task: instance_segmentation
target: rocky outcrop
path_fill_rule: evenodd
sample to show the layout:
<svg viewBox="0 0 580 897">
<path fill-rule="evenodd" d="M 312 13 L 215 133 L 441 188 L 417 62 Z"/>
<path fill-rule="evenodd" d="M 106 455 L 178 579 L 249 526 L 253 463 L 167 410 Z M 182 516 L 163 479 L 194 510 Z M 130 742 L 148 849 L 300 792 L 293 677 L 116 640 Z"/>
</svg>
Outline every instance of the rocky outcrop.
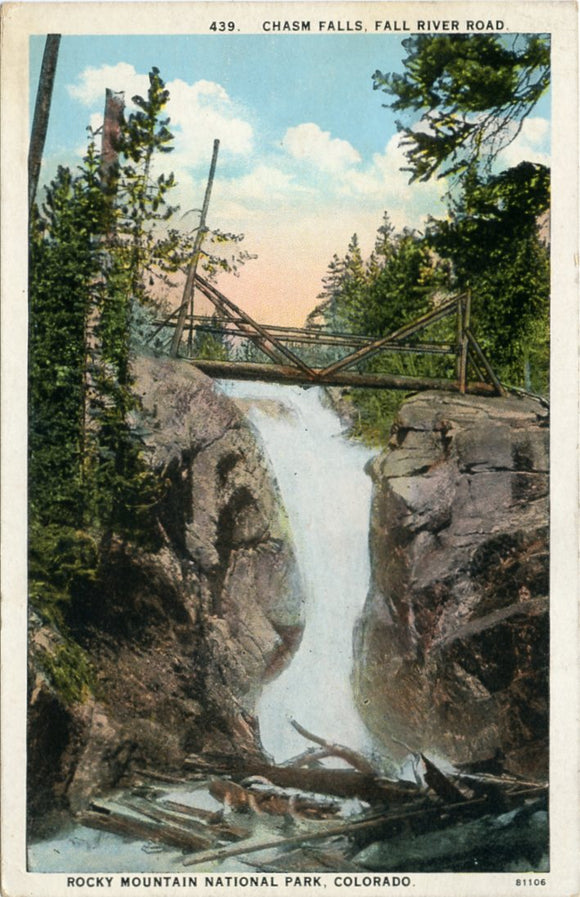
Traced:
<svg viewBox="0 0 580 897">
<path fill-rule="evenodd" d="M 147 549 L 112 541 L 101 560 L 99 575 L 89 600 L 76 601 L 67 612 L 68 642 L 53 628 L 33 617 L 30 636 L 29 807 L 33 823 L 54 804 L 79 810 L 94 793 L 116 783 L 129 763 L 167 769 L 178 768 L 188 752 L 259 752 L 260 748 L 253 707 L 263 683 L 284 664 L 300 639 L 302 628 L 300 585 L 283 509 L 267 463 L 240 411 L 201 372 L 183 363 L 142 358 L 135 365 L 136 388 L 144 408 L 138 420 L 153 469 L 162 473 L 166 485 L 158 517 L 157 546 Z M 72 699 L 59 690 L 54 671 L 58 657 L 65 661 L 71 636 L 92 669 L 92 685 Z M 65 674 L 70 678 L 79 652 L 72 654 Z M 47 675 L 47 657 L 54 674 Z"/>
<path fill-rule="evenodd" d="M 543 774 L 547 767 L 548 708 L 548 420 L 546 407 L 531 398 L 493 398 L 425 393 L 411 397 L 401 409 L 387 450 L 370 464 L 374 488 L 370 538 L 372 565 L 372 584 L 355 636 L 357 662 L 356 689 L 361 714 L 373 732 L 396 755 L 401 748 L 393 738 L 417 750 L 431 750 L 456 762 L 477 760 L 503 751 L 513 771 Z"/>
</svg>

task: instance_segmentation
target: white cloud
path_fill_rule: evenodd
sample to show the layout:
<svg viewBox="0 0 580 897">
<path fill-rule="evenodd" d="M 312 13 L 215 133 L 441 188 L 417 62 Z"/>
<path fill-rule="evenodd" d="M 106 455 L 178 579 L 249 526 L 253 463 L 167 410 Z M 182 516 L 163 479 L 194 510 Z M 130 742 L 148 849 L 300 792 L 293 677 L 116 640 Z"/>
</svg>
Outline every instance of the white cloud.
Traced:
<svg viewBox="0 0 580 897">
<path fill-rule="evenodd" d="M 84 157 L 86 153 L 89 140 L 93 139 L 93 135 L 98 135 L 103 124 L 104 115 L 102 111 L 100 112 L 95 112 L 90 115 L 85 141 L 83 144 L 79 144 L 74 151 L 76 156 Z M 98 145 L 100 137 L 96 136 L 94 138 L 96 144 Z"/>
<path fill-rule="evenodd" d="M 524 120 L 521 131 L 512 143 L 499 153 L 498 162 L 501 168 L 514 166 L 523 161 L 542 164 L 549 166 L 550 162 L 549 144 L 550 140 L 550 124 L 547 119 L 540 117 L 531 117 Z"/>
<path fill-rule="evenodd" d="M 241 177 L 227 183 L 225 190 L 230 198 L 235 197 L 236 202 L 248 202 L 271 206 L 276 205 L 282 201 L 286 201 L 288 197 L 296 188 L 290 175 L 271 165 L 259 164 L 253 171 Z"/>
<path fill-rule="evenodd" d="M 547 119 L 539 117 L 530 117 L 525 120 L 523 125 L 522 132 L 529 141 L 537 145 L 544 144 L 549 140 L 550 130 L 550 124 Z"/>
<path fill-rule="evenodd" d="M 180 78 L 166 84 L 170 94 L 167 112 L 175 138 L 173 153 L 157 158 L 156 171 L 174 171 L 178 184 L 182 209 L 201 205 L 214 138 L 221 140 L 218 166 L 212 201 L 212 210 L 221 211 L 233 219 L 258 222 L 261 216 L 273 214 L 274 221 L 281 208 L 294 215 L 306 214 L 309 209 L 320 208 L 335 216 L 343 207 L 354 210 L 363 203 L 366 215 L 376 215 L 377 227 L 384 209 L 412 225 L 418 224 L 429 211 L 438 212 L 442 185 L 436 182 L 408 186 L 409 174 L 400 170 L 406 164 L 397 135 L 364 166 L 359 151 L 348 141 L 334 137 L 314 122 L 306 122 L 287 129 L 275 154 L 270 146 L 264 147 L 261 156 L 256 153 L 253 128 L 248 112 L 233 100 L 221 84 L 204 79 L 189 84 Z M 91 109 L 90 123 L 94 127 L 101 123 L 105 88 L 124 89 L 129 110 L 134 93 L 147 94 L 148 76 L 139 74 L 130 64 L 121 62 L 115 66 L 87 67 L 75 84 L 68 86 L 71 95 Z M 223 163 L 236 160 L 241 164 L 239 176 L 222 178 Z M 541 124 L 528 125 L 529 139 L 542 137 Z"/>
<path fill-rule="evenodd" d="M 335 185 L 344 202 L 353 205 L 359 204 L 376 216 L 376 226 L 380 225 L 380 218 L 383 210 L 387 210 L 395 223 L 415 227 L 421 226 L 428 214 L 441 214 L 443 210 L 440 199 L 445 187 L 444 182 L 434 180 L 424 183 L 409 184 L 410 172 L 403 170 L 407 162 L 400 145 L 400 138 L 397 133 L 388 141 L 383 152 L 374 154 L 371 163 L 364 169 L 358 168 L 347 171 Z"/>
<path fill-rule="evenodd" d="M 149 83 L 147 75 L 138 74 L 132 65 L 125 63 L 119 63 L 114 66 L 105 65 L 98 68 L 88 67 L 82 72 L 77 83 L 66 86 L 70 96 L 87 106 L 94 106 L 98 104 L 104 108 L 105 89 L 109 88 L 114 91 L 125 93 L 126 102 L 130 103 L 131 97 L 137 94 L 146 95 Z"/>
<path fill-rule="evenodd" d="M 101 128 L 103 124 L 104 116 L 103 112 L 97 112 L 90 115 L 89 126 L 91 131 L 95 133 Z"/>
<path fill-rule="evenodd" d="M 253 129 L 222 86 L 216 83 L 203 80 L 190 84 L 178 79 L 167 84 L 170 94 L 170 99 L 167 110 L 171 120 L 171 126 L 176 132 L 176 151 L 191 165 L 206 161 L 209 166 L 210 154 L 206 151 L 216 138 L 220 140 L 220 153 L 226 152 L 235 156 L 248 155 L 253 151 Z"/>
<path fill-rule="evenodd" d="M 292 158 L 309 162 L 324 171 L 337 172 L 361 162 L 361 157 L 357 150 L 347 141 L 337 138 L 333 138 L 329 131 L 323 131 L 316 123 L 304 123 L 287 130 L 282 142 L 282 146 Z"/>
<path fill-rule="evenodd" d="M 212 199 L 212 218 L 224 223 L 223 227 L 243 230 L 253 244 L 252 234 L 266 232 L 277 246 L 286 243 L 280 235 L 283 230 L 292 231 L 294 240 L 306 233 L 306 221 L 315 222 L 316 238 L 312 238 L 319 254 L 324 235 L 337 237 L 333 251 L 342 251 L 355 230 L 370 253 L 384 210 L 388 211 L 392 221 L 398 229 L 407 226 L 421 228 L 429 214 L 436 216 L 444 215 L 444 207 L 440 200 L 446 185 L 440 181 L 409 185 L 409 172 L 401 170 L 406 160 L 399 146 L 399 136 L 395 135 L 386 145 L 383 153 L 376 153 L 366 166 L 352 165 L 333 172 L 316 169 L 316 175 L 297 160 L 272 159 L 259 163 L 250 171 L 239 177 L 217 182 Z M 327 250 L 321 255 L 326 263 Z"/>
<path fill-rule="evenodd" d="M 170 127 L 175 136 L 174 151 L 163 164 L 164 169 L 175 168 L 183 170 L 203 164 L 209 166 L 214 138 L 221 139 L 220 154 L 226 153 L 235 156 L 251 154 L 253 147 L 253 127 L 220 84 L 204 80 L 189 84 L 179 78 L 166 84 L 171 97 L 165 111 L 171 120 Z M 106 88 L 124 92 L 126 107 L 130 112 L 134 107 L 130 99 L 137 94 L 146 97 L 149 85 L 148 75 L 138 73 L 132 65 L 122 62 L 114 66 L 86 67 L 75 84 L 68 85 L 69 94 L 81 103 L 93 109 L 91 123 L 98 113 L 102 116 Z"/>
</svg>

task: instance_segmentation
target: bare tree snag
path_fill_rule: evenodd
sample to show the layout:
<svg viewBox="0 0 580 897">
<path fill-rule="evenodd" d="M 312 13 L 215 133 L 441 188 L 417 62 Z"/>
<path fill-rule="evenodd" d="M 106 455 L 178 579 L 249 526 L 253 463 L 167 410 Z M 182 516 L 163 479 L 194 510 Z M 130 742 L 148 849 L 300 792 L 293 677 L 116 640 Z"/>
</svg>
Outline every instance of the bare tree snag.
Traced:
<svg viewBox="0 0 580 897">
<path fill-rule="evenodd" d="M 100 179 L 103 190 L 109 194 L 113 194 L 116 186 L 119 149 L 124 110 L 124 92 L 115 92 L 107 87 L 106 92 L 101 147 Z"/>
<path fill-rule="evenodd" d="M 291 719 L 290 722 L 294 729 L 305 738 L 321 746 L 326 751 L 328 756 L 333 756 L 341 758 L 351 765 L 353 768 L 366 775 L 374 775 L 378 776 L 378 772 L 363 755 L 345 746 L 328 742 L 324 739 L 311 733 L 303 727 L 295 720 Z"/>
<path fill-rule="evenodd" d="M 188 305 L 191 305 L 191 313 L 193 313 L 193 297 L 198 263 L 201 252 L 202 243 L 207 231 L 206 221 L 217 162 L 220 140 L 214 140 L 212 157 L 200 220 L 194 244 L 191 261 L 189 267 L 181 305 L 179 309 L 176 327 L 173 336 L 170 351 L 171 357 L 177 357 L 187 315 Z"/>
<path fill-rule="evenodd" d="M 31 209 L 35 200 L 48 124 L 53 89 L 61 37 L 61 34 L 47 34 L 40 74 L 33 121 L 28 160 L 29 190 L 29 210 Z"/>
<path fill-rule="evenodd" d="M 421 759 L 426 767 L 425 780 L 428 786 L 434 790 L 436 794 L 444 800 L 450 803 L 460 801 L 465 798 L 461 791 L 440 771 L 436 765 L 423 754 L 421 754 Z"/>
</svg>

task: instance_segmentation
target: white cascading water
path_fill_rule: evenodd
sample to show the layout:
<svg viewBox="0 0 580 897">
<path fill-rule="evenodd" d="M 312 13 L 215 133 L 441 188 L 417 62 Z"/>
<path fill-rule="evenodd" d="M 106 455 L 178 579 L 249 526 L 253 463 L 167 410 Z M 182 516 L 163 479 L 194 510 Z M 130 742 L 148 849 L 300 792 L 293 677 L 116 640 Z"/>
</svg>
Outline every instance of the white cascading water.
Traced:
<svg viewBox="0 0 580 897">
<path fill-rule="evenodd" d="M 368 537 L 371 491 L 371 480 L 363 469 L 374 452 L 345 438 L 338 415 L 321 403 L 321 388 L 258 383 L 224 382 L 221 387 L 233 398 L 243 398 L 247 416 L 259 434 L 273 470 L 290 523 L 305 596 L 305 631 L 298 650 L 285 670 L 265 688 L 257 709 L 263 746 L 278 763 L 300 753 L 311 745 L 290 724 L 291 717 L 316 735 L 359 751 L 370 748 L 370 737 L 359 716 L 354 703 L 351 686 L 353 628 L 364 602 L 370 575 Z"/>
</svg>

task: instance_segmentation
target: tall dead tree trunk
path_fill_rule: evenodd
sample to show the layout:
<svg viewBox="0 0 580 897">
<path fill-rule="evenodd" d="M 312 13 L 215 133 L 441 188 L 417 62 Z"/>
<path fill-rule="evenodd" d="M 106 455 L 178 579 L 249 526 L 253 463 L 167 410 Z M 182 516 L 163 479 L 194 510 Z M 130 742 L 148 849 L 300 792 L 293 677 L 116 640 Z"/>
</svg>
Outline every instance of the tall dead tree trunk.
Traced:
<svg viewBox="0 0 580 897">
<path fill-rule="evenodd" d="M 206 232 L 206 220 L 216 167 L 219 147 L 219 140 L 215 138 L 214 143 L 211 163 L 199 225 L 195 240 L 182 300 L 169 354 L 173 357 L 177 357 L 186 319 L 188 307 L 191 303 L 190 312 L 193 325 L 193 297 L 197 267 L 202 245 Z"/>
<path fill-rule="evenodd" d="M 104 116 L 102 135 L 100 172 L 101 184 L 104 191 L 112 196 L 115 191 L 117 176 L 119 146 L 124 108 L 124 92 L 115 92 L 107 88 L 106 92 Z"/>
<path fill-rule="evenodd" d="M 97 335 L 99 319 L 99 296 L 104 286 L 104 277 L 101 272 L 95 279 L 87 299 L 87 306 L 85 316 L 83 386 L 84 399 L 81 432 L 81 454 L 82 460 L 81 475 L 84 483 L 92 462 L 91 451 L 91 439 L 94 443 L 97 425 L 90 413 L 91 408 L 97 405 L 99 398 L 99 392 L 95 379 L 97 368 L 102 368 L 99 343 Z M 101 154 L 99 172 L 101 189 L 108 198 L 110 213 L 109 230 L 112 226 L 113 204 L 118 182 L 118 169 L 119 147 L 124 110 L 124 92 L 116 92 L 106 87 L 103 125 L 101 133 Z M 104 243 L 107 238 L 102 236 L 99 242 Z"/>
<path fill-rule="evenodd" d="M 29 211 L 32 207 L 36 194 L 48 124 L 51 101 L 61 36 L 60 34 L 47 34 L 37 92 L 28 159 L 29 191 Z"/>
</svg>

